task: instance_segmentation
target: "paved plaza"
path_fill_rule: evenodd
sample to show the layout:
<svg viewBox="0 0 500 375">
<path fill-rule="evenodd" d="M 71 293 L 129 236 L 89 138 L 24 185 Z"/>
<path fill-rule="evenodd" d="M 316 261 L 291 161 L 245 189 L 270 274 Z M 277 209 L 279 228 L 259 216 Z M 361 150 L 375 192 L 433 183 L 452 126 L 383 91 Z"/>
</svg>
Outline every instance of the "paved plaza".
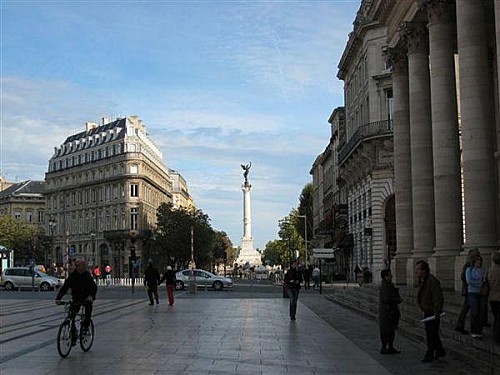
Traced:
<svg viewBox="0 0 500 375">
<path fill-rule="evenodd" d="M 54 292 L 1 292 L 0 375 L 104 374 L 108 375 L 157 374 L 298 374 L 375 374 L 469 374 L 475 371 L 451 355 L 428 365 L 419 362 L 426 348 L 422 344 L 398 336 L 397 345 L 404 353 L 397 355 L 379 355 L 378 324 L 328 301 L 316 291 L 301 291 L 296 322 L 290 322 L 288 315 L 288 299 L 282 298 L 280 287 L 250 286 L 245 288 L 236 286 L 233 291 L 214 292 L 201 290 L 192 295 L 187 292 L 177 292 L 175 306 L 167 306 L 164 288 L 159 305 L 149 306 L 145 292 L 141 287 L 132 295 L 129 290 L 100 288 L 95 306 L 93 319 L 96 327 L 96 337 L 92 349 L 86 354 L 77 345 L 67 359 L 60 359 L 55 340 L 58 326 L 64 317 L 63 307 L 53 304 Z"/>
</svg>

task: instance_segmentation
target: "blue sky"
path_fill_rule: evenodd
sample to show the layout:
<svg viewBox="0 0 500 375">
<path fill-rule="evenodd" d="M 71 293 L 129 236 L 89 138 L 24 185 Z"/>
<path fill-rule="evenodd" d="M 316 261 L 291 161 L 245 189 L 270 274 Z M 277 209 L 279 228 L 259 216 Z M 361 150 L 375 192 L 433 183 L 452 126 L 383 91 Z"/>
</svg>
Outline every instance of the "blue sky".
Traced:
<svg viewBox="0 0 500 375">
<path fill-rule="evenodd" d="M 198 207 L 211 217 L 213 228 L 227 232 L 234 244 L 238 246 L 243 233 L 241 185 L 243 181 L 241 164 L 253 163 L 248 177 L 252 187 L 252 231 L 254 246 L 262 249 L 268 241 L 277 238 L 278 221 L 296 207 L 301 190 L 311 179 L 309 172 L 316 156 L 324 150 L 330 137 L 328 119 L 334 108 L 343 105 L 342 82 L 336 78 L 337 68 L 361 0 L 287 1 L 45 1 L 0 0 L 1 43 L 0 174 L 9 181 L 42 180 L 54 149 L 69 135 L 84 130 L 85 121 L 97 121 L 102 117 L 138 115 L 146 125 L 150 136 L 162 151 L 166 164 L 184 176 Z"/>
</svg>

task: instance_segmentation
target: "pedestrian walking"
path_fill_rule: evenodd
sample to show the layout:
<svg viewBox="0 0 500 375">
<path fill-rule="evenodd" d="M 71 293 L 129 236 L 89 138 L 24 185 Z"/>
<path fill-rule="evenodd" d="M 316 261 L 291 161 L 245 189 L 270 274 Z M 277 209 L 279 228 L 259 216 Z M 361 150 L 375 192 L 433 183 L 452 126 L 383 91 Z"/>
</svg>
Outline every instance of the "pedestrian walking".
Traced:
<svg viewBox="0 0 500 375">
<path fill-rule="evenodd" d="M 482 302 L 483 298 L 486 298 L 486 292 L 482 290 L 483 284 L 485 284 L 486 271 L 482 266 L 482 257 L 477 257 L 472 266 L 467 268 L 466 273 L 466 279 L 468 286 L 468 300 L 471 313 L 470 321 L 471 319 L 471 336 L 474 338 L 482 338 L 483 336 L 482 332 L 483 326 L 483 309 L 484 303 Z"/>
<path fill-rule="evenodd" d="M 93 269 L 92 274 L 94 278 L 96 285 L 99 285 L 99 280 L 101 276 L 101 271 L 99 266 L 97 264 Z"/>
<path fill-rule="evenodd" d="M 310 282 L 312 275 L 312 271 L 313 269 L 311 265 L 305 267 L 303 273 L 304 283 L 304 287 L 306 290 L 310 290 Z"/>
<path fill-rule="evenodd" d="M 417 300 L 419 306 L 423 313 L 424 318 L 428 318 L 425 322 L 425 327 L 427 346 L 427 350 L 422 362 L 430 362 L 446 355 L 446 351 L 443 346 L 441 341 L 439 332 L 440 324 L 440 317 L 443 309 L 444 299 L 440 281 L 433 275 L 430 272 L 429 264 L 423 260 L 418 260 L 415 265 L 415 275 L 419 283 L 419 288 Z"/>
<path fill-rule="evenodd" d="M 158 285 L 160 285 L 164 280 L 166 283 L 167 294 L 169 305 L 170 306 L 174 305 L 174 296 L 173 292 L 176 284 L 176 278 L 175 273 L 172 268 L 171 266 L 167 266 L 166 272 L 159 282 Z"/>
<path fill-rule="evenodd" d="M 312 272 L 313 285 L 313 289 L 320 286 L 320 270 L 316 265 Z"/>
<path fill-rule="evenodd" d="M 398 306 L 402 301 L 398 288 L 396 288 L 392 282 L 392 275 L 390 270 L 386 269 L 381 271 L 381 281 L 379 295 L 379 323 L 380 335 L 382 346 L 380 350 L 380 354 L 398 354 L 402 352 L 394 348 L 395 334 L 400 318 L 400 311 Z"/>
<path fill-rule="evenodd" d="M 468 254 L 468 258 L 466 262 L 462 268 L 461 276 L 462 286 L 461 291 L 464 298 L 461 310 L 455 326 L 455 331 L 459 332 L 462 334 L 469 334 L 469 331 L 465 329 L 465 324 L 468 313 L 470 309 L 468 298 L 468 285 L 466 279 L 466 272 L 467 268 L 471 267 L 474 262 L 476 258 L 480 256 L 480 251 L 476 248 L 469 250 Z"/>
<path fill-rule="evenodd" d="M 157 269 L 153 265 L 153 260 L 149 258 L 148 262 L 148 266 L 145 271 L 144 283 L 147 288 L 148 297 L 150 302 L 149 305 L 154 305 L 153 295 L 157 305 L 159 303 L 158 288 L 158 284 L 160 280 L 160 275 Z"/>
<path fill-rule="evenodd" d="M 297 261 L 293 261 L 291 265 L 284 278 L 284 281 L 289 298 L 290 302 L 289 313 L 291 321 L 296 321 L 296 314 L 298 297 L 301 286 L 303 279 L 302 274 L 298 268 Z"/>
<path fill-rule="evenodd" d="M 500 252 L 496 252 L 493 256 L 493 263 L 488 271 L 487 276 L 488 283 L 490 288 L 490 293 L 489 297 L 490 305 L 494 319 L 493 324 L 493 339 L 495 343 L 500 343 Z"/>
</svg>

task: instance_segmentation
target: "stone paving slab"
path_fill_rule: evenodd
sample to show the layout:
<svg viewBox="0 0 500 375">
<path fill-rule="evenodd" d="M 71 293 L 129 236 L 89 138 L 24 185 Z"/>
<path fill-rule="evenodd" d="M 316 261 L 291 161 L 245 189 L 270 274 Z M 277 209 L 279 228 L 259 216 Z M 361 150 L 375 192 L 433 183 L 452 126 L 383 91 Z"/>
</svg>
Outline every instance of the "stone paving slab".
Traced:
<svg viewBox="0 0 500 375">
<path fill-rule="evenodd" d="M 281 298 L 281 292 L 257 294 L 249 299 L 250 293 L 237 290 L 225 293 L 210 292 L 193 295 L 182 292 L 176 293 L 176 305 L 169 308 L 162 298 L 158 306 L 148 306 L 144 292 L 131 296 L 127 290 L 115 294 L 101 293 L 94 310 L 94 321 L 98 332 L 91 352 L 84 353 L 76 346 L 67 359 L 61 359 L 57 352 L 55 340 L 58 325 L 64 316 L 61 307 L 53 305 L 53 297 L 44 294 L 37 298 L 28 293 L 22 295 L 32 299 L 1 299 L 0 304 L 0 375 L 59 374 L 63 375 L 92 374 L 112 375 L 117 374 L 273 374 L 329 374 L 416 374 L 479 374 L 473 367 L 450 355 L 430 364 L 421 364 L 420 359 L 425 351 L 423 344 L 398 335 L 396 345 L 404 352 L 396 356 L 379 355 L 378 326 L 376 322 L 335 304 L 313 291 L 301 291 L 296 322 L 290 322 L 288 315 L 288 299 Z M 15 339 L 12 330 L 19 333 L 19 339 Z M 500 369 L 488 375 L 500 373 Z"/>
<path fill-rule="evenodd" d="M 123 304 L 124 308 L 98 316 L 99 303 L 108 304 L 107 300 L 98 300 L 95 311 L 96 339 L 90 352 L 84 354 L 77 345 L 66 359 L 60 359 L 55 344 L 56 329 L 46 331 L 43 336 L 31 337 L 31 340 L 49 340 L 50 343 L 1 363 L 0 370 L 1 375 L 58 374 L 104 374 L 108 375 L 157 374 L 285 374 L 289 375 L 296 374 L 371 374 L 378 375 L 391 374 L 384 367 L 350 340 L 329 325 L 304 305 L 299 306 L 298 320 L 292 323 L 288 317 L 288 300 L 280 298 L 270 299 L 178 299 L 173 307 L 162 304 L 152 307 L 142 302 L 131 305 L 125 300 L 115 300 L 116 305 Z M 23 343 L 17 343 L 11 350 L 22 350 Z"/>
</svg>

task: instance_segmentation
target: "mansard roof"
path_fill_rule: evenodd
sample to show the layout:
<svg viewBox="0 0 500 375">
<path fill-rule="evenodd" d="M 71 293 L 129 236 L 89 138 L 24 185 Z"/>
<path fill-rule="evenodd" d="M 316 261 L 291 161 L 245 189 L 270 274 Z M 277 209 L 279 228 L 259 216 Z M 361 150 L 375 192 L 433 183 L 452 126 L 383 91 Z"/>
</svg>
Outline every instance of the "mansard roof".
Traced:
<svg viewBox="0 0 500 375">
<path fill-rule="evenodd" d="M 121 118 L 109 123 L 104 125 L 98 126 L 92 129 L 81 132 L 70 136 L 66 139 L 64 143 L 67 143 L 82 139 L 95 134 L 99 134 L 115 128 L 121 128 L 122 130 L 117 136 L 116 138 L 123 138 L 125 133 L 126 123 L 126 118 Z"/>
<path fill-rule="evenodd" d="M 16 183 L 4 190 L 0 192 L 0 199 L 4 199 L 10 197 L 16 196 L 39 195 L 43 195 L 46 189 L 46 185 L 45 181 L 39 181 L 27 180 L 22 182 Z"/>
</svg>

